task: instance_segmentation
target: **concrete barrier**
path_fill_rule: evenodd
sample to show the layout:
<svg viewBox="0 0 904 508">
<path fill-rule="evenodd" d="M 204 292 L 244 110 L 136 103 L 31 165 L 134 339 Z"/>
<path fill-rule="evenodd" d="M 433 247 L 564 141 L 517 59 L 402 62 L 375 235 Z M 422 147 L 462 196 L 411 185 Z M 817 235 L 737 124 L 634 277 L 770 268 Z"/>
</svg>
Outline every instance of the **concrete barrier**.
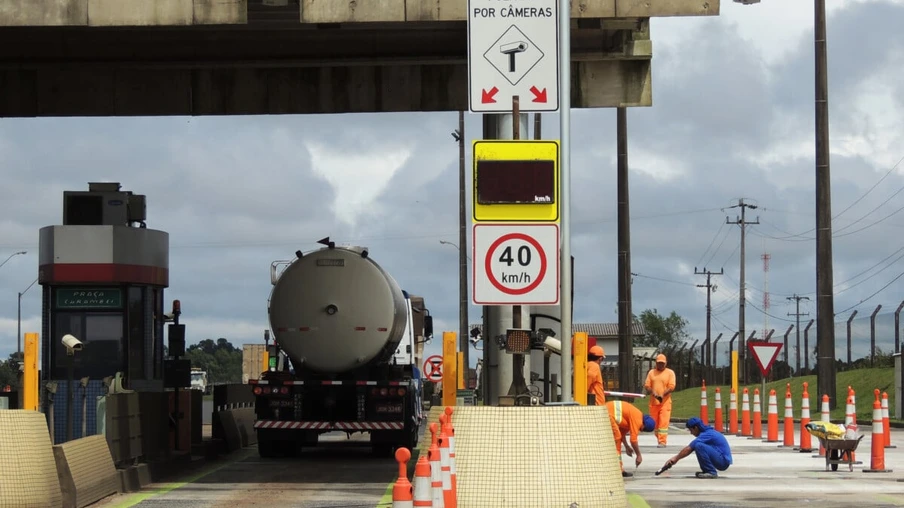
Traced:
<svg viewBox="0 0 904 508">
<path fill-rule="evenodd" d="M 20 508 L 37 507 L 62 507 L 62 497 L 60 483 L 54 461 L 54 455 L 46 420 L 41 412 L 27 410 L 0 410 L 0 507 Z"/>
<path fill-rule="evenodd" d="M 96 435 L 67 442 L 53 447 L 53 451 L 63 499 L 62 507 L 67 508 L 80 508 L 96 502 L 108 496 L 121 492 L 120 477 L 114 465 L 110 449 L 104 436 Z"/>
<path fill-rule="evenodd" d="M 222 430 L 227 448 L 230 452 L 247 446 L 257 444 L 256 432 L 253 427 L 255 419 L 254 408 L 239 408 L 237 409 L 229 409 L 218 411 L 217 414 Z"/>
</svg>

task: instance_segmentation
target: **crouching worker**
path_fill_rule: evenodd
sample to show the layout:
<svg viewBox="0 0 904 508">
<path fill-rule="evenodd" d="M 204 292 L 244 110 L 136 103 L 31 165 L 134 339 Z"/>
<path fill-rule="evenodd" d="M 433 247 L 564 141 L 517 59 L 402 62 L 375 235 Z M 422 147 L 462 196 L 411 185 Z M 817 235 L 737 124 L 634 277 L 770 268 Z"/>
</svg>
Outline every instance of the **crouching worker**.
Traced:
<svg viewBox="0 0 904 508">
<path fill-rule="evenodd" d="M 635 405 L 619 400 L 605 402 L 614 436 L 616 448 L 623 477 L 632 477 L 632 473 L 624 471 L 621 455 L 621 449 L 623 444 L 628 457 L 636 454 L 635 466 L 639 466 L 642 462 L 642 456 L 638 442 L 638 436 L 641 430 L 645 432 L 652 432 L 655 428 L 655 421 L 650 415 L 644 415 Z M 630 434 L 630 447 L 627 438 Z"/>
<path fill-rule="evenodd" d="M 696 473 L 696 478 L 718 478 L 718 471 L 725 471 L 733 462 L 730 447 L 725 437 L 711 427 L 703 424 L 699 417 L 691 417 L 685 425 L 696 438 L 674 456 L 667 460 L 665 465 L 670 466 L 694 452 L 698 461 L 701 471 Z"/>
</svg>

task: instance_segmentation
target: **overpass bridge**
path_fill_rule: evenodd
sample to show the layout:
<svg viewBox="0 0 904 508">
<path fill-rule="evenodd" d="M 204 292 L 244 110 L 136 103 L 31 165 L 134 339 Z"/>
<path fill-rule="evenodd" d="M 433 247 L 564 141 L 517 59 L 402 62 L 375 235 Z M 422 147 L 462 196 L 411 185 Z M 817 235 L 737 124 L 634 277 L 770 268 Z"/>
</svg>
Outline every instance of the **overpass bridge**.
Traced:
<svg viewBox="0 0 904 508">
<path fill-rule="evenodd" d="M 244 115 L 467 110 L 467 0 L 0 0 L 0 117 Z M 572 107 L 581 108 L 652 106 L 652 42 L 649 23 L 651 17 L 719 15 L 720 0 L 573 0 L 572 5 Z"/>
</svg>

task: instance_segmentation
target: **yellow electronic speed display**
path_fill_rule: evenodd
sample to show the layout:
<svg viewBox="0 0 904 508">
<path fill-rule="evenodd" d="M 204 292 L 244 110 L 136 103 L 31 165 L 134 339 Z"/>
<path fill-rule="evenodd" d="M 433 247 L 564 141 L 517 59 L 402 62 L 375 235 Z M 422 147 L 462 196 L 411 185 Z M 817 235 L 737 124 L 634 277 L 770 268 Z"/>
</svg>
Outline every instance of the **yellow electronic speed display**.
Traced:
<svg viewBox="0 0 904 508">
<path fill-rule="evenodd" d="M 558 170 L 559 146 L 557 141 L 537 140 L 478 140 L 473 143 L 474 152 L 473 197 L 473 221 L 478 222 L 532 221 L 537 222 L 559 222 L 559 189 Z"/>
</svg>

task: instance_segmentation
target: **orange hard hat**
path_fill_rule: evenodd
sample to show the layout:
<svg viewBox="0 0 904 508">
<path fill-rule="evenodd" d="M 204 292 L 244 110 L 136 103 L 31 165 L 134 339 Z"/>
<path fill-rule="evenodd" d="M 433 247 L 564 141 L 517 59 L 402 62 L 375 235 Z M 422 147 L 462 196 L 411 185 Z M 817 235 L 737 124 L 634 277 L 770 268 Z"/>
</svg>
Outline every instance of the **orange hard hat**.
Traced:
<svg viewBox="0 0 904 508">
<path fill-rule="evenodd" d="M 600 346 L 597 345 L 590 348 L 589 353 L 590 354 L 599 357 L 605 357 L 604 349 Z"/>
<path fill-rule="evenodd" d="M 658 356 L 657 354 L 656 361 L 658 363 L 667 363 L 667 360 L 665 355 L 663 354 L 659 354 Z"/>
</svg>

